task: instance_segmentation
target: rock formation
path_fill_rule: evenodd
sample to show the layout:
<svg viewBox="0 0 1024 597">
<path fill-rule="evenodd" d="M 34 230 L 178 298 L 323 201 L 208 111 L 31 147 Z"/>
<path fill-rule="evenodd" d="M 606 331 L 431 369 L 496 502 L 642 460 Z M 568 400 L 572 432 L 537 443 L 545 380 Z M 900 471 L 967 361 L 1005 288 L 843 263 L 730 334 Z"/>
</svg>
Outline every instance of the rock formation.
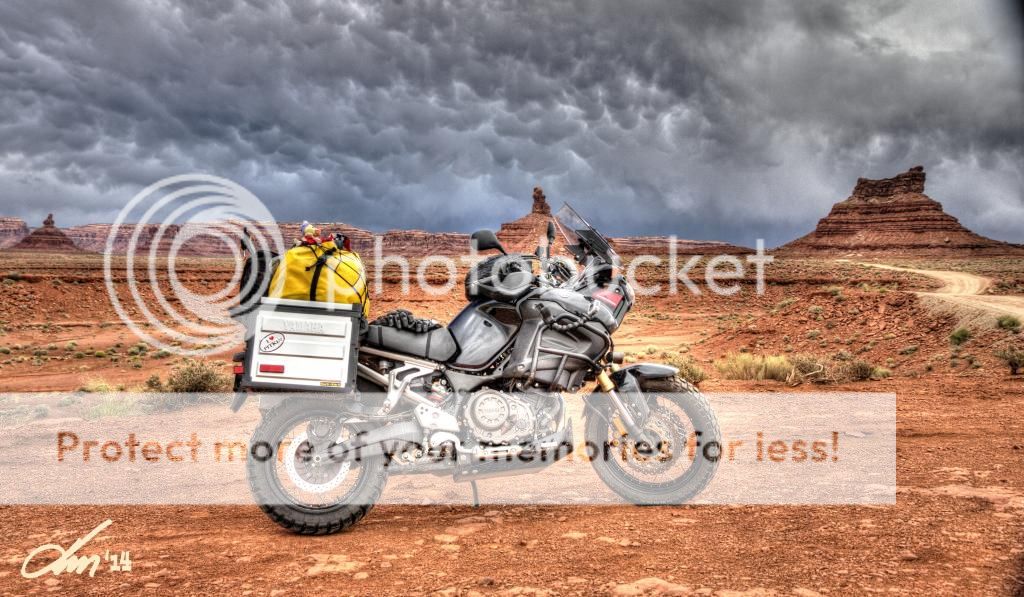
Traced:
<svg viewBox="0 0 1024 597">
<path fill-rule="evenodd" d="M 944 212 L 942 205 L 924 194 L 926 177 L 923 167 L 917 166 L 892 178 L 876 180 L 859 178 L 850 197 L 834 205 L 828 216 L 820 220 L 814 231 L 779 248 L 775 252 L 783 254 L 807 254 L 846 255 L 887 253 L 901 255 L 1024 255 L 1024 247 L 990 239 L 974 233 L 960 224 L 956 218 Z"/>
<path fill-rule="evenodd" d="M 536 213 L 544 215 L 550 215 L 551 211 L 542 188 L 540 187 L 534 187 L 533 192 L 533 204 L 531 213 Z"/>
<path fill-rule="evenodd" d="M 540 243 L 546 236 L 548 222 L 552 222 L 551 210 L 541 187 L 534 187 L 533 192 L 533 205 L 530 213 L 514 221 L 502 224 L 497 234 L 498 238 L 509 252 L 515 252 L 532 254 Z M 556 232 L 556 239 L 552 251 L 552 255 L 562 254 L 563 239 Z"/>
<path fill-rule="evenodd" d="M 54 225 L 53 215 L 49 214 L 41 227 L 34 230 L 15 244 L 11 249 L 16 250 L 29 250 L 41 252 L 77 252 L 81 250 L 61 230 Z"/>
<path fill-rule="evenodd" d="M 5 218 L 0 218 L 0 249 L 6 249 L 16 244 L 30 233 L 26 224 L 23 220 L 16 218 Z"/>
</svg>

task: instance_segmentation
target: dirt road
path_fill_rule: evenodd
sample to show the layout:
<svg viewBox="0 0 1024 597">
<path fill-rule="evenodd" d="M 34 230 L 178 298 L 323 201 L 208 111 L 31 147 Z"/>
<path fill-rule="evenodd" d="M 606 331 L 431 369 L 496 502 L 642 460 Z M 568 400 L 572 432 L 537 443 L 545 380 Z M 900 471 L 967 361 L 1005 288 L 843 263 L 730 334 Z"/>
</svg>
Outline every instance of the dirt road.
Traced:
<svg viewBox="0 0 1024 597">
<path fill-rule="evenodd" d="M 935 297 L 944 301 L 990 312 L 999 315 L 1008 314 L 1024 318 L 1024 296 L 997 296 L 984 294 L 994 282 L 989 278 L 963 272 L 906 268 L 874 263 L 861 263 L 861 265 L 882 269 L 907 272 L 930 277 L 942 282 L 944 286 L 933 292 L 917 292 L 919 296 Z"/>
</svg>

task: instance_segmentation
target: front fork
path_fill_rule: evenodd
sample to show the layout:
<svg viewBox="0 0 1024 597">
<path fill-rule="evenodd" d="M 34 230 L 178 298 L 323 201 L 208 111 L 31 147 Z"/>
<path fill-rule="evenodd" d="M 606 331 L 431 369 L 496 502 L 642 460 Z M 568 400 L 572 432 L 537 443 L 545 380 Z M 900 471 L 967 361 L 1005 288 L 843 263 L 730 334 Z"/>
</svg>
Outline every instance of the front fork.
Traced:
<svg viewBox="0 0 1024 597">
<path fill-rule="evenodd" d="M 597 377 L 598 386 L 608 396 L 615 411 L 611 418 L 611 422 L 616 428 L 617 433 L 622 437 L 631 436 L 639 442 L 650 442 L 643 428 L 649 410 L 639 387 L 626 387 L 621 389 L 628 392 L 636 392 L 639 396 L 633 401 L 636 405 L 639 412 L 634 413 L 623 400 L 619 393 L 619 389 L 606 370 L 602 370 Z M 632 381 L 632 385 L 636 386 L 635 380 L 628 378 Z"/>
</svg>

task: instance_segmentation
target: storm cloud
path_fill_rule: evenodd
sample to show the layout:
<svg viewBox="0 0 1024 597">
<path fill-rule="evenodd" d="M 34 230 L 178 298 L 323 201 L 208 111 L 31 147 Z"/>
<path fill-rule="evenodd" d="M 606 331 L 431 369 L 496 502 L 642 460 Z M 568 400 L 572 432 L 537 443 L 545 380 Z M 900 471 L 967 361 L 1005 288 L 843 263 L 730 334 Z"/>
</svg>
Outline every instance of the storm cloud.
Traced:
<svg viewBox="0 0 1024 597">
<path fill-rule="evenodd" d="M 929 173 L 929 193 L 968 226 L 996 238 L 1024 243 L 1024 49 L 1010 4 L 892 1 L 869 3 L 802 3 L 654 0 L 509 1 L 267 1 L 7 0 L 0 5 L 0 214 L 18 216 L 35 225 L 50 211 L 61 225 L 111 220 L 137 190 L 166 176 L 200 171 L 237 180 L 264 200 L 279 219 L 340 220 L 371 229 L 467 230 L 508 220 L 528 211 L 532 186 L 543 185 L 552 204 L 567 200 L 612 234 L 676 234 L 682 237 L 779 244 L 810 230 L 833 203 L 847 196 L 858 176 L 885 177 L 921 163 Z"/>
</svg>

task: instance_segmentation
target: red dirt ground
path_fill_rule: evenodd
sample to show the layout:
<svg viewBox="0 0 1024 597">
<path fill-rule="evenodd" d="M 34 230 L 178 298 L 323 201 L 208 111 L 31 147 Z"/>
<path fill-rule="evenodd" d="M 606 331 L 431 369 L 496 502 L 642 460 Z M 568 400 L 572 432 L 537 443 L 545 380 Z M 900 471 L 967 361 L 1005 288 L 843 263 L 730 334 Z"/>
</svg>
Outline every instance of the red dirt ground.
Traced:
<svg viewBox="0 0 1024 597">
<path fill-rule="evenodd" d="M 739 351 L 761 354 L 813 353 L 829 358 L 843 351 L 893 371 L 889 379 L 845 384 L 831 389 L 897 393 L 897 505 L 888 506 L 483 507 L 380 506 L 349 532 L 321 538 L 295 537 L 280 530 L 254 507 L 0 507 L 0 591 L 5 594 L 145 592 L 155 594 L 305 595 L 324 592 L 363 595 L 398 594 L 552 594 L 859 595 L 871 593 L 1024 595 L 1024 422 L 1024 378 L 1010 376 L 993 354 L 993 348 L 1020 342 L 1021 337 L 995 328 L 991 314 L 933 304 L 909 291 L 935 290 L 939 284 L 920 276 L 822 261 L 786 260 L 770 266 L 768 292 L 758 298 L 748 286 L 734 298 L 709 295 L 642 298 L 616 340 L 635 359 L 694 357 L 709 375 L 701 390 L 799 391 L 823 388 L 721 379 L 711 361 Z M 155 374 L 165 377 L 178 358 L 154 353 L 129 357 L 128 350 L 137 342 L 110 307 L 95 258 L 77 256 L 59 269 L 47 257 L 3 255 L 4 266 L 23 278 L 0 286 L 0 345 L 12 351 L 0 356 L 0 391 L 75 390 L 92 377 L 131 387 Z M 98 572 L 94 578 L 65 575 L 26 580 L 18 572 L 28 551 L 46 542 L 66 546 L 107 518 L 114 521 L 91 548 L 131 551 L 135 569 L 129 573 Z M 447 321 L 462 304 L 461 296 L 401 296 L 390 283 L 374 304 L 374 314 L 400 306 Z M 198 260 L 188 284 L 213 290 L 230 276 L 224 262 Z M 957 350 L 946 337 L 959 325 L 971 326 L 974 337 Z"/>
</svg>

